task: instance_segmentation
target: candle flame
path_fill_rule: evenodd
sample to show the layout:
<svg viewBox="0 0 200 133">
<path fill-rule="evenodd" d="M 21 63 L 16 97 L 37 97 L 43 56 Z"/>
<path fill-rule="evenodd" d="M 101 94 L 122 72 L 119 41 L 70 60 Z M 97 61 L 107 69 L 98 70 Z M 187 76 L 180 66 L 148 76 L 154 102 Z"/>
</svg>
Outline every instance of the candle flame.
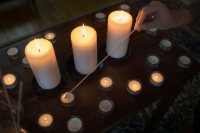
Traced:
<svg viewBox="0 0 200 133">
<path fill-rule="evenodd" d="M 86 33 L 86 29 L 83 23 L 82 28 L 82 36 L 85 37 Z"/>
<path fill-rule="evenodd" d="M 38 41 L 36 40 L 38 39 L 34 39 L 35 45 L 37 50 L 40 52 L 40 45 Z"/>
</svg>

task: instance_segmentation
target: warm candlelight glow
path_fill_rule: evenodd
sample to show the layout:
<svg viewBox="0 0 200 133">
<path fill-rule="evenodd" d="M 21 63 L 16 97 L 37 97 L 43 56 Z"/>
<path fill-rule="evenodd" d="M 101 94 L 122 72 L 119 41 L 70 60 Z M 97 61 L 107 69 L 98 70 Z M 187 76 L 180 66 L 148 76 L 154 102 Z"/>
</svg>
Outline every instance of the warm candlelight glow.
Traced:
<svg viewBox="0 0 200 133">
<path fill-rule="evenodd" d="M 11 85 L 15 83 L 16 81 L 16 76 L 12 74 L 7 74 L 3 76 L 3 83 L 6 85 Z"/>
<path fill-rule="evenodd" d="M 139 81 L 135 80 L 130 80 L 128 83 L 128 88 L 132 93 L 136 93 L 140 91 L 142 88 L 141 83 Z"/>
<path fill-rule="evenodd" d="M 86 29 L 84 23 L 82 26 L 82 36 L 85 37 L 86 35 Z"/>
<path fill-rule="evenodd" d="M 75 98 L 73 93 L 69 92 L 66 92 L 62 94 L 60 99 L 63 104 L 69 104 L 73 102 Z"/>
<path fill-rule="evenodd" d="M 163 83 L 164 79 L 163 75 L 159 72 L 153 72 L 151 75 L 151 81 L 155 86 L 159 86 Z"/>
<path fill-rule="evenodd" d="M 54 120 L 52 115 L 50 114 L 43 114 L 39 117 L 38 122 L 39 126 L 44 127 L 50 127 L 52 124 Z"/>
<path fill-rule="evenodd" d="M 56 36 L 55 33 L 51 32 L 47 32 L 49 33 L 46 33 L 44 37 L 46 37 L 44 38 L 51 41 L 54 40 Z"/>
<path fill-rule="evenodd" d="M 38 43 L 37 39 L 34 39 L 36 49 L 40 52 L 40 48 L 41 50 L 40 46 L 39 41 Z"/>
<path fill-rule="evenodd" d="M 111 78 L 109 77 L 103 77 L 100 81 L 100 83 L 101 87 L 106 88 L 110 88 L 112 86 L 113 82 Z"/>
</svg>

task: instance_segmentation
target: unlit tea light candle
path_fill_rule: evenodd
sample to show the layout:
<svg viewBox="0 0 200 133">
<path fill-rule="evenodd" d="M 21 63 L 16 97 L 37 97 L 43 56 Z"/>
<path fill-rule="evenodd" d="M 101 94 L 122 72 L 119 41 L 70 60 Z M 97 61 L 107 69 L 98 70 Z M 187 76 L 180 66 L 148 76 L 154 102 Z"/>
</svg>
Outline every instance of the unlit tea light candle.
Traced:
<svg viewBox="0 0 200 133">
<path fill-rule="evenodd" d="M 54 119 L 52 115 L 47 113 L 45 114 L 40 115 L 38 121 L 38 125 L 43 128 L 49 128 L 53 125 Z"/>
<path fill-rule="evenodd" d="M 171 41 L 167 39 L 163 39 L 162 41 L 161 39 L 159 46 L 162 50 L 166 51 L 170 51 L 172 47 L 172 45 Z"/>
<path fill-rule="evenodd" d="M 29 68 L 30 68 L 30 65 L 26 57 L 25 56 L 22 60 L 22 63 L 24 67 Z"/>
<path fill-rule="evenodd" d="M 68 107 L 68 106 L 72 106 L 75 100 L 75 97 L 73 93 L 70 92 L 66 92 L 62 94 L 60 99 L 63 106 Z"/>
<path fill-rule="evenodd" d="M 146 33 L 153 36 L 157 35 L 157 28 L 154 28 L 146 30 Z"/>
<path fill-rule="evenodd" d="M 94 28 L 93 28 L 89 26 L 83 26 L 85 25 L 75 28 L 71 33 L 71 39 L 73 51 L 74 61 L 76 70 L 80 73 L 85 75 L 94 72 L 97 65 L 97 34 Z"/>
<path fill-rule="evenodd" d="M 140 92 L 142 88 L 142 87 L 141 83 L 137 80 L 130 80 L 128 83 L 128 92 L 131 94 L 136 94 L 140 93 Z"/>
<path fill-rule="evenodd" d="M 120 10 L 123 10 L 127 12 L 130 12 L 130 6 L 127 4 L 121 4 L 119 7 Z"/>
<path fill-rule="evenodd" d="M 156 71 L 152 73 L 150 77 L 150 82 L 155 86 L 161 86 L 164 81 L 164 77 L 160 72 Z"/>
<path fill-rule="evenodd" d="M 17 83 L 17 78 L 14 74 L 10 73 L 6 74 L 3 76 L 3 82 L 4 86 L 8 89 L 12 89 L 16 87 L 18 82 Z"/>
<path fill-rule="evenodd" d="M 43 38 L 39 39 L 36 39 L 29 42 L 25 49 L 25 53 L 27 58 L 29 62 L 35 77 L 39 85 L 42 89 L 47 89 L 47 90 L 55 88 L 60 82 L 61 80 L 60 70 L 59 69 L 54 49 L 51 42 L 45 39 L 41 39 Z"/>
<path fill-rule="evenodd" d="M 109 77 L 103 77 L 102 79 L 101 77 L 100 84 L 101 88 L 105 90 L 110 90 L 113 84 L 113 80 Z"/>
<path fill-rule="evenodd" d="M 106 99 L 104 99 L 100 101 L 99 104 L 99 110 L 104 113 L 108 113 L 112 111 L 114 107 L 114 104 L 112 100 Z"/>
<path fill-rule="evenodd" d="M 149 55 L 146 60 L 147 65 L 151 67 L 155 68 L 159 66 L 160 61 L 159 57 L 158 57 L 155 55 Z"/>
<path fill-rule="evenodd" d="M 95 14 L 95 19 L 100 22 L 102 22 L 106 21 L 106 15 L 104 13 L 100 12 Z"/>
<path fill-rule="evenodd" d="M 133 21 L 132 17 L 129 13 L 122 10 L 120 11 L 115 11 L 109 14 L 108 19 L 107 37 L 106 52 L 109 53 L 115 48 L 116 48 L 116 45 L 123 40 L 124 37 L 130 33 L 132 25 L 132 21 Z M 127 52 L 128 48 L 129 40 L 129 36 L 128 38 L 124 40 L 120 46 L 116 49 L 109 55 L 113 58 L 121 58 L 125 56 Z"/>
<path fill-rule="evenodd" d="M 183 68 L 189 68 L 191 65 L 191 59 L 187 56 L 183 55 L 179 57 L 178 61 L 178 65 Z"/>
<path fill-rule="evenodd" d="M 16 47 L 12 47 L 7 50 L 7 55 L 8 55 L 10 59 L 15 60 L 19 58 L 20 57 L 20 53 L 18 48 Z"/>
<path fill-rule="evenodd" d="M 68 120 L 67 125 L 67 127 L 70 132 L 75 133 L 80 132 L 83 128 L 83 124 L 82 120 L 78 117 L 74 116 L 76 117 L 72 117 Z"/>
</svg>

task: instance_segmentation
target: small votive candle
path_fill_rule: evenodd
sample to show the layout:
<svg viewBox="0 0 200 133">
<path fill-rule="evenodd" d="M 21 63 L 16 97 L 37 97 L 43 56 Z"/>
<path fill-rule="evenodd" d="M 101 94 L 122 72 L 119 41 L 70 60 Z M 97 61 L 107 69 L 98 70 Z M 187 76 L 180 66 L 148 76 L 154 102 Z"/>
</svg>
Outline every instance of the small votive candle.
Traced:
<svg viewBox="0 0 200 133">
<path fill-rule="evenodd" d="M 157 86 L 155 87 L 161 86 L 164 81 L 164 77 L 160 72 L 156 71 L 154 73 L 153 71 L 150 77 L 150 81 L 152 85 Z"/>
<path fill-rule="evenodd" d="M 157 28 L 154 28 L 146 30 L 146 34 L 153 36 L 156 36 L 157 34 Z"/>
<path fill-rule="evenodd" d="M 127 89 L 129 93 L 135 95 L 135 94 L 139 94 L 141 91 L 142 87 L 141 83 L 137 80 L 131 80 L 128 82 L 128 86 Z"/>
<path fill-rule="evenodd" d="M 149 67 L 156 68 L 159 66 L 160 60 L 158 56 L 154 55 L 149 55 L 146 59 L 146 63 Z"/>
<path fill-rule="evenodd" d="M 16 75 L 11 73 L 7 73 L 9 74 L 5 74 L 3 77 L 3 83 L 7 89 L 14 89 L 17 85 L 18 83 Z"/>
<path fill-rule="evenodd" d="M 53 116 L 50 114 L 46 113 L 41 115 L 40 114 L 38 121 L 38 125 L 43 128 L 48 129 L 49 129 L 53 126 L 54 120 Z"/>
<path fill-rule="evenodd" d="M 100 12 L 95 14 L 95 19 L 100 22 L 105 22 L 106 20 L 106 15 L 104 13 Z"/>
<path fill-rule="evenodd" d="M 183 68 L 189 68 L 191 65 L 191 59 L 187 56 L 183 55 L 179 57 L 178 60 L 178 65 Z"/>
<path fill-rule="evenodd" d="M 7 50 L 7 55 L 10 59 L 15 60 L 19 58 L 20 57 L 20 53 L 18 48 L 16 47 L 12 47 Z"/>
<path fill-rule="evenodd" d="M 73 93 L 69 92 L 66 92 L 62 94 L 60 98 L 62 105 L 66 107 L 72 107 L 70 106 L 74 105 L 75 101 L 75 97 Z"/>
<path fill-rule="evenodd" d="M 104 77 L 100 79 L 100 87 L 104 90 L 111 90 L 112 89 L 113 81 L 110 77 Z"/>
<path fill-rule="evenodd" d="M 123 10 L 127 12 L 130 12 L 130 6 L 127 4 L 121 4 L 119 7 L 120 10 Z"/>
<path fill-rule="evenodd" d="M 55 41 L 56 36 L 55 33 L 51 32 L 47 32 L 44 37 L 46 39 L 52 42 L 56 42 Z"/>
<path fill-rule="evenodd" d="M 105 113 L 109 113 L 113 110 L 114 106 L 114 104 L 112 100 L 108 99 L 104 99 L 100 101 L 98 106 L 100 111 L 100 112 Z"/>
<path fill-rule="evenodd" d="M 26 57 L 27 56 L 23 57 L 22 61 L 21 61 L 24 67 L 29 68 L 30 68 L 30 66 L 29 62 Z"/>
<path fill-rule="evenodd" d="M 172 45 L 171 41 L 167 39 L 164 39 L 160 41 L 159 45 L 160 49 L 164 50 L 165 51 L 170 51 L 172 47 Z"/>
<path fill-rule="evenodd" d="M 70 118 L 67 122 L 67 128 L 69 132 L 73 133 L 77 133 L 80 132 L 78 133 L 82 132 L 83 128 L 83 123 L 80 117 L 74 116 Z"/>
</svg>

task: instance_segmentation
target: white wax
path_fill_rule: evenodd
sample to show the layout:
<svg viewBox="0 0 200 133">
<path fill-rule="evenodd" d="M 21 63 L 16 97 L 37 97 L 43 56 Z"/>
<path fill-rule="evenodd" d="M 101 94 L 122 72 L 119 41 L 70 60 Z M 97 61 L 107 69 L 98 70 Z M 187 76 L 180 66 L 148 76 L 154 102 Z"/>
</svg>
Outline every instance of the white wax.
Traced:
<svg viewBox="0 0 200 133">
<path fill-rule="evenodd" d="M 68 122 L 67 126 L 69 131 L 74 132 L 79 132 L 77 131 L 81 130 L 82 126 L 82 122 L 79 118 L 75 117 L 74 117 L 72 118 L 71 118 Z"/>
<path fill-rule="evenodd" d="M 163 39 L 162 41 L 161 39 L 160 45 L 166 48 L 170 48 L 172 44 L 171 43 L 169 40 L 165 39 Z"/>
<path fill-rule="evenodd" d="M 19 54 L 19 52 L 18 48 L 14 47 L 10 48 L 7 50 L 7 55 L 12 58 L 17 58 Z"/>
<path fill-rule="evenodd" d="M 103 100 L 99 103 L 99 107 L 100 111 L 104 112 L 107 113 L 105 112 L 110 112 L 112 110 L 114 105 L 113 105 L 112 101 L 106 99 L 104 100 Z"/>
<path fill-rule="evenodd" d="M 98 12 L 100 13 L 96 13 L 95 16 L 99 21 L 105 20 L 105 16 L 106 17 L 104 13 Z"/>
<path fill-rule="evenodd" d="M 186 56 L 181 56 L 179 59 L 179 60 L 182 65 L 189 65 L 191 62 L 190 58 Z"/>
<path fill-rule="evenodd" d="M 103 77 L 100 81 L 100 83 L 101 87 L 106 88 L 110 88 L 112 86 L 113 82 L 111 78 L 109 77 Z"/>
<path fill-rule="evenodd" d="M 52 45 L 51 42 L 45 39 L 35 39 L 37 40 L 30 41 L 26 47 L 25 49 L 25 53 L 27 58 L 29 62 L 35 77 L 40 87 L 44 89 L 50 89 L 54 88 L 60 83 L 61 79 L 61 77 L 57 61 L 55 53 Z"/>
<path fill-rule="evenodd" d="M 147 59 L 150 64 L 155 65 L 159 63 L 159 58 L 157 56 L 151 55 L 150 56 L 149 55 Z"/>
<path fill-rule="evenodd" d="M 127 4 L 121 4 L 119 7 L 120 10 L 124 10 L 125 11 L 130 12 L 130 6 Z"/>
<path fill-rule="evenodd" d="M 122 11 L 115 11 L 111 13 L 110 13 L 108 17 L 108 24 L 107 35 L 107 39 L 106 52 L 109 53 L 121 42 L 126 35 L 130 33 L 132 25 L 132 21 L 133 21 L 132 17 L 128 12 Z M 129 39 L 130 38 L 126 38 L 122 43 L 110 56 L 113 58 L 120 58 L 126 55 L 128 47 Z"/>
<path fill-rule="evenodd" d="M 136 80 L 132 80 L 128 82 L 128 88 L 131 92 L 135 93 L 140 91 L 142 87 L 140 82 Z"/>
<path fill-rule="evenodd" d="M 52 124 L 54 120 L 52 115 L 50 114 L 43 114 L 39 117 L 38 122 L 39 126 L 44 127 L 50 127 Z"/>
<path fill-rule="evenodd" d="M 75 97 L 74 97 L 73 93 L 69 92 L 66 92 L 62 94 L 61 97 L 61 102 L 64 104 L 69 104 L 73 102 Z"/>
<path fill-rule="evenodd" d="M 15 84 L 17 79 L 16 80 L 16 76 L 13 74 L 10 73 L 3 76 L 3 81 L 4 85 L 8 87 L 9 86 L 11 86 Z"/>
<path fill-rule="evenodd" d="M 96 31 L 92 27 L 86 26 L 80 26 L 76 28 L 71 32 L 71 40 L 73 49 L 73 53 L 75 65 L 76 70 L 80 73 L 82 74 L 86 74 L 90 73 L 94 71 L 97 65 L 97 35 Z"/>
</svg>

